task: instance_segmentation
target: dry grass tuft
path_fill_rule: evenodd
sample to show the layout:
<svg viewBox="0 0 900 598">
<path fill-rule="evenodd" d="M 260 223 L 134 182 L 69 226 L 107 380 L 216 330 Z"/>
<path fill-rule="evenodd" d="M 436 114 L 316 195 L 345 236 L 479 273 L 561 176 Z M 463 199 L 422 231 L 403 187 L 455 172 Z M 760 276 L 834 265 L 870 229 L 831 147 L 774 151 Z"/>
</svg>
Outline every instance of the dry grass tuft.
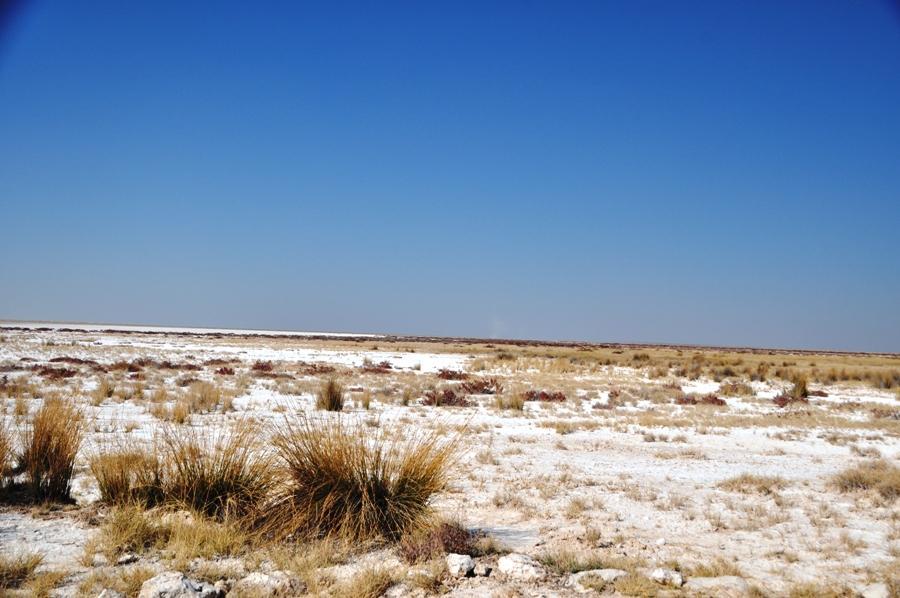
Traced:
<svg viewBox="0 0 900 598">
<path fill-rule="evenodd" d="M 110 505 L 120 505 L 138 503 L 148 507 L 160 503 L 163 498 L 163 468 L 161 460 L 147 447 L 132 443 L 117 446 L 101 447 L 99 451 L 89 456 L 89 467 L 98 484 L 102 501 Z"/>
<path fill-rule="evenodd" d="M 13 434 L 6 422 L 5 418 L 0 415 L 0 491 L 6 486 L 8 477 L 13 465 L 15 450 Z"/>
<path fill-rule="evenodd" d="M 316 408 L 320 410 L 339 412 L 343 410 L 345 393 L 344 387 L 333 377 L 327 380 L 322 386 L 317 393 L 316 404 Z"/>
<path fill-rule="evenodd" d="M 755 492 L 766 495 L 771 494 L 777 490 L 781 490 L 786 486 L 786 482 L 783 478 L 776 476 L 761 476 L 745 473 L 725 480 L 716 485 L 720 488 L 727 491 L 746 493 Z"/>
<path fill-rule="evenodd" d="M 76 407 L 61 400 L 47 398 L 35 414 L 25 433 L 22 460 L 28 483 L 35 499 L 61 502 L 70 500 L 71 480 L 73 475 L 76 456 L 84 436 L 86 427 L 83 415 Z"/>
<path fill-rule="evenodd" d="M 270 456 L 261 443 L 262 431 L 260 425 L 250 419 L 241 419 L 230 426 L 225 432 L 208 435 L 192 427 L 178 427 L 170 426 L 162 428 L 163 459 L 167 470 L 164 475 L 164 493 L 167 499 L 196 512 L 221 519 L 255 517 L 274 487 L 275 477 Z"/>
<path fill-rule="evenodd" d="M 332 594 L 333 598 L 377 598 L 385 593 L 395 580 L 394 576 L 389 571 L 375 567 L 363 570 L 348 581 L 337 587 Z"/>
<path fill-rule="evenodd" d="M 23 552 L 16 554 L 0 554 L 0 590 L 19 587 L 23 583 L 32 576 L 36 568 L 41 564 L 43 560 L 42 556 L 36 553 L 30 553 Z"/>
<path fill-rule="evenodd" d="M 688 575 L 694 577 L 709 577 L 732 576 L 743 577 L 743 573 L 739 567 L 733 562 L 728 561 L 722 558 L 718 558 L 711 563 L 696 565 L 688 569 Z"/>
<path fill-rule="evenodd" d="M 300 414 L 293 418 L 286 418 L 274 434 L 273 442 L 284 471 L 286 484 L 267 518 L 266 528 L 277 536 L 284 537 L 292 534 L 310 537 L 337 536 L 357 540 L 384 539 L 397 540 L 427 526 L 432 519 L 431 498 L 446 487 L 450 466 L 458 451 L 460 431 L 446 439 L 436 430 L 424 433 L 409 441 L 387 440 L 381 426 L 372 429 L 361 424 L 345 424 L 341 418 L 321 419 Z"/>
<path fill-rule="evenodd" d="M 885 460 L 878 459 L 864 462 L 856 466 L 845 470 L 832 477 L 832 483 L 842 492 L 876 489 L 882 497 L 891 501 L 895 500 L 900 494 L 900 469 Z"/>
</svg>

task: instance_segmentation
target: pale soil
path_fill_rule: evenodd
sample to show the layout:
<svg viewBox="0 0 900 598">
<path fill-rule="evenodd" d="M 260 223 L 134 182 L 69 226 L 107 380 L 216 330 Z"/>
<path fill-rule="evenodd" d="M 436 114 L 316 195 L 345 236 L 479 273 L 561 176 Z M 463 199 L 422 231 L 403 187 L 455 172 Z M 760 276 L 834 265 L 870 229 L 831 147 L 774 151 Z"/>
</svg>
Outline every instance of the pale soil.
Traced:
<svg viewBox="0 0 900 598">
<path fill-rule="evenodd" d="M 175 382 L 193 376 L 234 390 L 233 412 L 191 415 L 190 423 L 213 429 L 246 414 L 273 420 L 294 409 L 312 410 L 315 390 L 326 376 L 300 374 L 298 362 L 332 364 L 356 401 L 369 391 L 371 408 L 351 407 L 346 415 L 409 435 L 421 427 L 465 428 L 465 454 L 455 466 L 453 487 L 434 502 L 441 513 L 490 534 L 510 549 L 537 557 L 561 549 L 639 558 L 645 572 L 677 561 L 684 569 L 723 558 L 736 564 L 746 579 L 772 596 L 787 595 L 792 587 L 804 582 L 855 587 L 862 582 L 889 580 L 900 556 L 900 508 L 872 493 L 840 493 L 828 483 L 833 474 L 878 454 L 896 463 L 900 422 L 874 418 L 870 410 L 900 408 L 896 389 L 875 389 L 861 382 L 842 382 L 824 388 L 829 394 L 795 410 L 777 409 L 770 399 L 790 385 L 781 379 L 749 382 L 755 396 L 725 397 L 726 407 L 675 405 L 671 400 L 683 392 L 714 393 L 720 384 L 708 378 L 648 377 L 650 369 L 578 361 L 549 349 L 365 339 L 356 341 L 219 335 L 0 330 L 0 364 L 9 380 L 31 381 L 41 394 L 54 393 L 78 400 L 93 419 L 84 455 L 118 434 L 151 439 L 160 421 L 151 414 L 153 389 L 166 386 L 168 404 L 187 390 Z M 44 569 L 74 573 L 56 592 L 70 595 L 90 569 L 82 565 L 85 544 L 97 530 L 74 512 L 30 515 L 26 509 L 6 507 L 0 512 L 0 547 L 44 553 Z M 216 364 L 195 372 L 147 369 L 142 380 L 128 380 L 126 371 L 109 374 L 121 393 L 99 401 L 91 396 L 100 379 L 87 365 L 49 364 L 79 370 L 76 376 L 54 383 L 15 366 L 43 365 L 61 355 L 105 364 L 142 358 L 199 364 L 210 359 L 238 360 L 235 376 L 215 376 Z M 565 392 L 566 403 L 526 402 L 524 411 L 497 409 L 494 396 L 471 396 L 472 408 L 423 407 L 415 403 L 429 387 L 451 388 L 458 383 L 436 378 L 438 369 L 465 370 L 476 378 L 498 378 L 509 396 L 531 389 Z M 451 582 L 448 596 L 503 595 L 576 595 L 555 577 L 536 585 L 493 577 Z M 769 494 L 723 490 L 718 483 L 745 473 L 783 478 L 784 487 Z M 73 492 L 80 506 L 91 504 L 99 496 L 82 458 Z M 359 557 L 333 570 L 339 579 L 368 559 L 393 562 L 389 552 Z M 274 371 L 291 376 L 274 379 L 253 376 L 250 367 L 257 360 L 273 361 Z M 0 399 L 9 425 L 21 426 L 14 398 Z M 388 374 L 366 374 L 360 367 L 386 361 L 393 366 Z M 592 408 L 607 403 L 610 390 L 622 392 L 616 409 Z M 880 355 L 878 364 L 900 366 L 900 359 Z M 865 357 L 827 357 L 858 365 Z M 404 388 L 412 390 L 409 406 L 399 404 Z M 25 397 L 26 408 L 35 410 L 41 401 Z M 516 359 L 498 359 L 497 354 L 508 350 Z M 120 390 L 133 390 L 126 400 Z"/>
</svg>

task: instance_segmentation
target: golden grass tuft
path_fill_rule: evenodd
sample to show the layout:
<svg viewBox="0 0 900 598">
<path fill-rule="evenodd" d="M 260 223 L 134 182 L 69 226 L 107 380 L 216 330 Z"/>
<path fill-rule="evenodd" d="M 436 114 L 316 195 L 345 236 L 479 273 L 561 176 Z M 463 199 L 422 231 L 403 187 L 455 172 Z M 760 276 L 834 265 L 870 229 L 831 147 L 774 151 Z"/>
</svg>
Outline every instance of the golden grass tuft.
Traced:
<svg viewBox="0 0 900 598">
<path fill-rule="evenodd" d="M 35 499 L 50 501 L 70 501 L 71 480 L 74 470 L 75 460 L 86 430 L 85 420 L 80 410 L 73 405 L 56 398 L 48 398 L 36 412 L 24 435 L 22 462 L 28 483 Z"/>
<path fill-rule="evenodd" d="M 89 456 L 89 469 L 97 482 L 100 493 L 100 499 L 105 503 L 111 505 L 119 505 L 137 503 L 150 507 L 161 502 L 163 498 L 163 463 L 150 447 L 127 441 L 117 446 L 101 446 L 97 452 Z"/>
<path fill-rule="evenodd" d="M 249 419 L 240 419 L 223 432 L 208 434 L 194 427 L 164 426 L 161 431 L 162 450 L 165 467 L 163 486 L 166 499 L 196 512 L 221 519 L 255 517 L 271 493 L 276 480 L 269 453 L 262 444 L 263 430 L 259 424 Z"/>
<path fill-rule="evenodd" d="M 720 557 L 710 563 L 696 565 L 688 568 L 688 575 L 692 577 L 709 577 L 732 576 L 743 577 L 743 572 L 734 562 L 728 561 Z"/>
<path fill-rule="evenodd" d="M 863 462 L 854 467 L 849 468 L 833 476 L 831 480 L 832 484 L 842 492 L 846 492 L 862 490 L 876 490 L 883 498 L 892 501 L 900 496 L 900 468 L 882 459 Z"/>
<path fill-rule="evenodd" d="M 14 439 L 12 431 L 6 422 L 6 419 L 0 416 L 0 491 L 5 487 L 13 465 L 15 450 Z"/>
<path fill-rule="evenodd" d="M 434 519 L 430 503 L 433 496 L 445 488 L 448 482 L 449 468 L 458 452 L 460 431 L 445 438 L 438 429 L 423 433 L 410 440 L 387 439 L 381 425 L 373 429 L 360 423 L 348 424 L 339 416 L 332 418 L 312 417 L 302 413 L 285 419 L 275 432 L 272 440 L 287 481 L 265 521 L 265 528 L 276 536 L 341 537 L 358 541 L 381 539 L 395 541 L 427 526 Z"/>
<path fill-rule="evenodd" d="M 14 553 L 0 554 L 0 589 L 6 589 L 18 587 L 32 576 L 37 567 L 41 564 L 43 560 L 42 556 L 36 553 L 22 552 Z"/>
<path fill-rule="evenodd" d="M 316 402 L 316 408 L 320 410 L 339 412 L 343 409 L 345 398 L 345 388 L 333 377 L 325 381 L 317 393 Z"/>
<path fill-rule="evenodd" d="M 786 481 L 782 478 L 778 476 L 761 476 L 753 474 L 746 473 L 724 480 L 717 485 L 724 490 L 743 493 L 747 494 L 753 492 L 766 495 L 771 494 L 777 490 L 783 489 L 786 485 Z"/>
</svg>

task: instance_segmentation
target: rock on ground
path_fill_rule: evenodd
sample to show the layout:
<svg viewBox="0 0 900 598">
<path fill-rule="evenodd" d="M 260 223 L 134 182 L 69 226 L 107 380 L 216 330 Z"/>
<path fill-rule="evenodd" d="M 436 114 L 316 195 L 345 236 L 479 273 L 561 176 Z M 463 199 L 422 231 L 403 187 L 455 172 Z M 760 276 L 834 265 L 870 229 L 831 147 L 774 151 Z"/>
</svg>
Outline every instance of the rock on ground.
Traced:
<svg viewBox="0 0 900 598">
<path fill-rule="evenodd" d="M 142 585 L 138 598 L 221 598 L 221 593 L 219 589 L 210 584 L 189 579 L 182 573 L 174 571 L 168 571 L 160 574 L 148 580 Z"/>
<path fill-rule="evenodd" d="M 468 555 L 454 554 L 450 554 L 446 555 L 446 563 L 449 574 L 454 577 L 464 577 L 471 573 L 475 567 L 473 559 Z"/>
<path fill-rule="evenodd" d="M 275 596 L 292 595 L 306 592 L 307 588 L 306 583 L 299 578 L 290 576 L 286 571 L 273 571 L 268 573 L 253 572 L 236 582 L 235 588 L 242 591 L 250 591 L 262 593 L 269 596 Z"/>
<path fill-rule="evenodd" d="M 860 589 L 858 593 L 863 598 L 890 598 L 891 595 L 889 587 L 886 583 L 880 582 L 876 583 L 870 584 Z"/>
<path fill-rule="evenodd" d="M 501 557 L 498 562 L 498 570 L 502 573 L 511 578 L 525 580 L 536 580 L 543 579 L 546 574 L 540 564 L 530 557 L 522 554 L 514 553 Z"/>
</svg>

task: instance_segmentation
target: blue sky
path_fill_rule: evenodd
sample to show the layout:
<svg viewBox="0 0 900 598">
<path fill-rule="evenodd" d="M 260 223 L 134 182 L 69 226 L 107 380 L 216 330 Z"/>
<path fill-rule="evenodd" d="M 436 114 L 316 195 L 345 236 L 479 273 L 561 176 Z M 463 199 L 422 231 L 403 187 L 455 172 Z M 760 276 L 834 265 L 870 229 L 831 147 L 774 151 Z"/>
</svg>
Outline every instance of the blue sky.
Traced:
<svg viewBox="0 0 900 598">
<path fill-rule="evenodd" d="M 36 1 L 19 3 L 0 32 L 0 318 L 631 342 L 653 342 L 900 352 L 900 11 L 886 1 L 851 2 L 545 2 L 305 3 Z"/>
</svg>

